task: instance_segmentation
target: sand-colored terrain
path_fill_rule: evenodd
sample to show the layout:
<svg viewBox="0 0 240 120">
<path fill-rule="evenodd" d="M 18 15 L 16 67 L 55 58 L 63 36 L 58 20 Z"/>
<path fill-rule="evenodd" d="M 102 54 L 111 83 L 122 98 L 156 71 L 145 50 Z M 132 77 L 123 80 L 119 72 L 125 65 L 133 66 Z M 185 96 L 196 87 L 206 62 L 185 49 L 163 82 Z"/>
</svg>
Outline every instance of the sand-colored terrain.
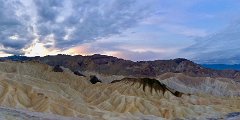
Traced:
<svg viewBox="0 0 240 120">
<path fill-rule="evenodd" d="M 52 67 L 44 64 L 32 62 L 25 63 L 15 62 L 0 62 L 0 105 L 7 108 L 28 110 L 27 111 L 55 114 L 67 117 L 74 117 L 77 119 L 97 119 L 101 120 L 120 119 L 127 119 L 131 120 L 136 119 L 196 119 L 203 119 L 212 118 L 227 119 L 227 114 L 235 112 L 240 112 L 240 99 L 238 91 L 239 87 L 238 82 L 230 81 L 206 78 L 203 80 L 200 78 L 196 78 L 195 84 L 188 84 L 190 79 L 186 76 L 178 76 L 175 74 L 160 76 L 147 82 L 144 80 L 139 78 L 131 79 L 126 78 L 121 81 L 119 81 L 112 83 L 103 83 L 91 84 L 89 81 L 90 77 L 84 77 L 78 76 L 67 70 L 63 72 L 54 72 Z M 220 87 L 212 87 L 205 91 L 195 92 L 204 88 L 204 84 L 214 84 L 216 81 L 222 84 Z M 218 94 L 213 92 L 222 88 L 226 91 L 230 91 L 223 94 Z M 198 81 L 208 81 L 202 83 Z M 237 91 L 234 87 L 238 87 Z"/>
</svg>

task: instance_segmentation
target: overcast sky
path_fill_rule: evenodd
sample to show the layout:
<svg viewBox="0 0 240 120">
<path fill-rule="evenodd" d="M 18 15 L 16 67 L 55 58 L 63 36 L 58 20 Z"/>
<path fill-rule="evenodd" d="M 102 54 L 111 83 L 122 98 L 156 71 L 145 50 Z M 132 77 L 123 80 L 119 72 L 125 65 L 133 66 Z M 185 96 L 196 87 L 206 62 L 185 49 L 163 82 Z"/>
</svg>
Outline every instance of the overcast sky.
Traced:
<svg viewBox="0 0 240 120">
<path fill-rule="evenodd" d="M 182 57 L 192 60 L 199 63 L 224 63 L 229 64 L 240 63 L 240 0 L 144 0 L 0 0 L 0 56 L 17 55 L 37 56 L 52 55 L 61 53 L 74 55 L 78 54 L 87 55 L 96 53 L 101 54 L 111 55 L 136 61 L 141 60 L 170 59 Z"/>
</svg>

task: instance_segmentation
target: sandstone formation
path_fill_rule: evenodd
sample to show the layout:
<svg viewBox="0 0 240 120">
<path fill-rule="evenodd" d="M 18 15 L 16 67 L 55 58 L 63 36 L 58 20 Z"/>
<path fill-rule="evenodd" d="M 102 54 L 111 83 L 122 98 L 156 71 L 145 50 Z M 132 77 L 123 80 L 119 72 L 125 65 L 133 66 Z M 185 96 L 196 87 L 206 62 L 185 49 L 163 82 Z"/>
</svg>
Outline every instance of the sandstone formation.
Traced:
<svg viewBox="0 0 240 120">
<path fill-rule="evenodd" d="M 229 96 L 227 97 L 234 96 L 240 96 L 240 83 L 235 81 L 231 79 L 224 78 L 220 78 L 200 77 L 195 77 L 187 76 L 181 73 L 166 73 L 162 75 L 155 78 L 162 81 L 161 82 L 171 88 L 179 91 L 184 93 L 193 94 L 208 94 L 216 96 Z"/>
<path fill-rule="evenodd" d="M 221 78 L 192 77 L 179 73 L 168 73 L 157 76 L 154 78 L 125 78 L 121 80 L 110 83 L 100 83 L 92 84 L 90 81 L 90 76 L 79 76 L 67 69 L 63 69 L 63 72 L 54 72 L 52 67 L 42 63 L 34 62 L 0 62 L 0 105 L 8 109 L 0 110 L 0 115 L 10 112 L 10 116 L 22 114 L 26 115 L 28 117 L 33 113 L 58 115 L 68 117 L 72 117 L 68 119 L 97 119 L 101 120 L 122 119 L 136 120 L 143 119 L 197 119 L 201 120 L 213 118 L 220 119 L 230 119 L 238 117 L 240 109 L 239 84 L 233 80 Z M 222 88 L 221 94 L 216 92 Z M 41 115 L 34 115 L 41 118 Z M 23 110 L 26 112 L 19 112 Z"/>
</svg>

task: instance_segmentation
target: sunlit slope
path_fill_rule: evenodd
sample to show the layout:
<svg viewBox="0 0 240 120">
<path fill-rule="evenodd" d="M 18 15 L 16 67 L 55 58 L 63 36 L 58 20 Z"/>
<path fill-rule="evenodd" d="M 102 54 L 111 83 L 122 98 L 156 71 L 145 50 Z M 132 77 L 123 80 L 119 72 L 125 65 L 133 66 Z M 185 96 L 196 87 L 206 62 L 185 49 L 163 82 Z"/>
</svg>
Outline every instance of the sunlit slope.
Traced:
<svg viewBox="0 0 240 120">
<path fill-rule="evenodd" d="M 155 78 L 162 81 L 161 82 L 165 84 L 169 87 L 176 90 L 180 91 L 184 93 L 199 94 L 205 94 L 217 96 L 228 97 L 240 96 L 240 83 L 235 81 L 231 79 L 225 78 L 221 78 L 199 77 L 193 77 L 185 75 L 181 73 L 166 73 L 162 75 Z"/>
<path fill-rule="evenodd" d="M 28 63 L 2 62 L 0 64 L 0 102 L 1 106 L 39 112 L 51 113 L 61 115 L 89 119 L 154 119 L 195 118 L 202 119 L 212 117 L 224 117 L 224 115 L 232 112 L 236 112 L 240 111 L 240 97 L 215 97 L 205 94 L 198 95 L 185 93 L 171 88 L 154 79 L 126 78 L 121 81 L 107 84 L 108 83 L 98 83 L 93 85 L 89 81 L 90 77 L 82 77 L 75 75 L 66 69 L 64 72 L 53 72 L 53 68 L 44 64 L 36 63 L 32 62 Z"/>
</svg>

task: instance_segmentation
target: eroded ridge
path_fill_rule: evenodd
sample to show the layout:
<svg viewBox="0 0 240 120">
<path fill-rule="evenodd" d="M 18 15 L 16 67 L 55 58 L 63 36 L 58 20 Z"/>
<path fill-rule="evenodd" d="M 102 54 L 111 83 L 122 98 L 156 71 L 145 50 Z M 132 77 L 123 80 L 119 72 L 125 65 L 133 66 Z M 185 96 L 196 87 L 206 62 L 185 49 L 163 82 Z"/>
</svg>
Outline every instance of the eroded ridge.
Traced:
<svg viewBox="0 0 240 120">
<path fill-rule="evenodd" d="M 160 82 L 159 81 L 159 80 L 148 78 L 125 78 L 121 80 L 112 81 L 112 83 L 120 82 L 124 82 L 128 84 L 135 85 L 133 84 L 138 84 L 140 88 L 141 86 L 144 92 L 146 88 L 146 87 L 150 88 L 151 94 L 154 89 L 155 91 L 156 92 L 160 92 L 161 90 L 163 94 L 167 91 L 171 92 L 171 93 L 177 97 L 181 97 L 184 93 L 171 89 L 164 84 Z"/>
<path fill-rule="evenodd" d="M 193 93 L 194 94 L 185 94 L 177 90 L 179 86 L 183 87 L 196 87 L 197 85 L 188 85 L 192 79 L 185 80 L 186 76 L 180 78 L 177 74 L 168 74 L 169 77 L 161 78 L 162 80 L 151 78 L 127 78 L 109 83 L 104 83 L 96 82 L 96 84 L 91 84 L 91 76 L 82 76 L 76 75 L 72 72 L 64 68 L 62 72 L 55 72 L 53 67 L 43 64 L 35 62 L 28 62 L 24 63 L 14 62 L 0 62 L 0 105 L 10 108 L 17 109 L 23 109 L 29 111 L 54 114 L 71 117 L 89 119 L 107 120 L 114 119 L 131 119 L 135 120 L 142 119 L 174 119 L 178 118 L 183 119 L 190 119 L 195 118 L 201 120 L 207 118 L 223 118 L 228 114 L 240 111 L 240 100 L 239 96 L 227 97 L 222 96 L 218 97 L 207 93 L 201 95 Z M 176 81 L 177 84 L 171 88 L 167 86 L 172 84 Z M 204 81 L 206 78 L 199 79 L 194 77 L 194 81 L 200 80 Z M 236 83 L 228 82 L 229 86 Z M 202 87 L 205 83 L 199 82 Z M 170 83 L 166 84 L 168 80 Z M 181 82 L 185 84 L 178 84 Z M 215 79 L 211 79 L 213 82 Z M 188 93 L 188 89 L 185 89 Z"/>
</svg>

